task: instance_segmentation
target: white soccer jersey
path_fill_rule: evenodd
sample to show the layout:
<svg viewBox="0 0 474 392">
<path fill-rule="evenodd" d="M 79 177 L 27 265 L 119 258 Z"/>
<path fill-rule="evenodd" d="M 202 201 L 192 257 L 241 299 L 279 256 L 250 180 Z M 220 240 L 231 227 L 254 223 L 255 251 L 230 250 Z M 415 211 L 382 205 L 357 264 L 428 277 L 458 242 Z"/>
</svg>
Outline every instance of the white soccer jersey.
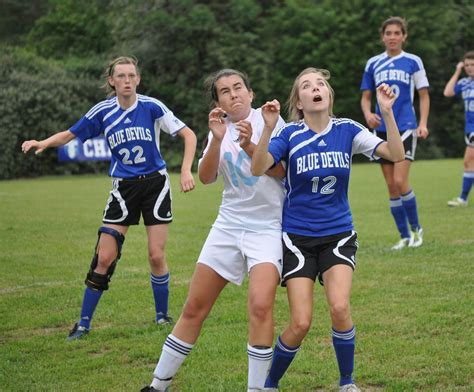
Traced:
<svg viewBox="0 0 474 392">
<path fill-rule="evenodd" d="M 352 120 L 345 118 L 332 118 L 325 130 L 318 134 L 312 130 L 302 121 L 289 124 L 278 132 L 270 142 L 269 151 L 276 162 L 285 161 L 287 174 L 286 185 L 287 192 L 283 212 L 283 232 L 313 237 L 321 237 L 353 230 L 352 217 L 348 200 L 348 189 L 351 164 L 353 155 L 359 153 L 372 157 L 376 148 L 383 140 L 371 133 L 367 128 Z"/>
<path fill-rule="evenodd" d="M 131 107 L 125 110 L 120 107 L 117 97 L 110 98 L 97 104 L 75 124 L 70 128 L 71 132 L 83 142 L 103 133 L 112 154 L 109 175 L 113 177 L 124 178 L 130 178 L 155 172 L 166 167 L 160 151 L 160 130 L 174 136 L 185 126 L 164 104 L 157 99 L 142 95 L 137 95 L 137 100 Z"/>
<path fill-rule="evenodd" d="M 250 231 L 274 230 L 281 231 L 282 210 L 284 194 L 284 186 L 280 179 L 265 175 L 261 176 L 252 176 L 251 171 L 251 159 L 239 144 L 239 135 L 233 123 L 226 119 L 227 130 L 221 144 L 219 167 L 218 172 L 223 176 L 224 186 L 222 201 L 217 218 L 213 226 L 224 229 L 246 229 Z M 251 141 L 257 145 L 264 127 L 264 121 L 260 109 L 252 109 L 247 119 L 251 123 L 253 132 Z M 280 118 L 275 129 L 278 130 L 286 123 Z M 208 137 L 208 146 L 213 136 L 211 131 Z M 208 147 L 206 147 L 203 156 L 207 153 Z"/>
<path fill-rule="evenodd" d="M 474 80 L 470 77 L 465 77 L 458 81 L 455 86 L 454 91 L 456 95 L 460 95 L 464 101 L 465 113 L 465 134 L 469 134 L 474 132 Z"/>
<path fill-rule="evenodd" d="M 391 86 L 396 96 L 396 100 L 393 106 L 393 111 L 399 130 L 403 131 L 417 128 L 416 114 L 413 106 L 414 94 L 415 89 L 420 89 L 430 87 L 422 61 L 418 56 L 402 51 L 398 56 L 391 57 L 385 52 L 369 59 L 366 65 L 360 89 L 363 90 L 369 90 L 375 93 L 376 89 L 380 84 L 385 83 Z M 375 129 L 386 133 L 385 125 L 382 118 L 381 125 Z M 376 105 L 376 113 L 380 115 L 380 111 L 378 105 Z"/>
</svg>

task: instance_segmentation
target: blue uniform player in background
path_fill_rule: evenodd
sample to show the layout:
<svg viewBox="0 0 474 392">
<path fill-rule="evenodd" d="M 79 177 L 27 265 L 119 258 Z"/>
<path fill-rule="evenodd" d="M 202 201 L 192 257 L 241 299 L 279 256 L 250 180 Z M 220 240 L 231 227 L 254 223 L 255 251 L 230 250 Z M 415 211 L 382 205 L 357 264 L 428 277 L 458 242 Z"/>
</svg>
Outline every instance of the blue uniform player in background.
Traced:
<svg viewBox="0 0 474 392">
<path fill-rule="evenodd" d="M 25 141 L 22 145 L 22 152 L 27 153 L 31 148 L 38 154 L 47 148 L 62 146 L 77 137 L 83 142 L 103 133 L 112 153 L 109 175 L 113 178 L 111 191 L 104 212 L 103 223 L 98 232 L 98 239 L 90 268 L 85 281 L 86 287 L 83 300 L 80 318 L 68 336 L 68 340 L 79 339 L 89 332 L 91 319 L 103 292 L 108 289 L 109 283 L 121 254 L 121 249 L 129 226 L 138 224 L 142 214 L 148 237 L 148 249 L 151 272 L 151 284 L 155 301 L 157 324 L 169 324 L 173 320 L 168 316 L 169 274 L 165 256 L 165 247 L 168 231 L 168 224 L 172 221 L 170 184 L 165 162 L 160 151 L 159 143 L 161 130 L 173 136 L 179 135 L 184 141 L 184 153 L 181 171 L 181 190 L 185 192 L 191 191 L 195 185 L 191 170 L 196 147 L 196 137 L 192 130 L 177 118 L 173 114 L 163 103 L 156 99 L 137 94 L 136 90 L 140 82 L 140 75 L 136 58 L 120 57 L 111 62 L 106 70 L 106 88 L 113 97 L 99 103 L 68 130 L 57 133 L 46 139 L 39 141 L 33 140 Z"/>
<path fill-rule="evenodd" d="M 468 203 L 468 196 L 474 181 L 474 51 L 465 52 L 464 60 L 458 63 L 455 71 L 445 87 L 444 94 L 447 97 L 452 97 L 456 95 L 461 96 L 464 102 L 465 112 L 465 137 L 466 147 L 464 157 L 464 170 L 462 188 L 460 196 L 449 201 L 448 205 L 454 207 L 466 207 Z M 464 67 L 467 77 L 458 80 Z"/>
<path fill-rule="evenodd" d="M 273 165 L 283 160 L 286 164 L 286 195 L 283 211 L 283 261 L 282 284 L 287 286 L 290 311 L 290 323 L 277 340 L 269 373 L 265 383 L 266 388 L 277 391 L 279 381 L 294 358 L 311 325 L 312 320 L 314 283 L 317 277 L 324 287 L 332 322 L 332 338 L 340 372 L 340 392 L 359 392 L 352 378 L 354 364 L 355 330 L 350 311 L 350 295 L 353 271 L 356 264 L 355 255 L 358 247 L 357 234 L 354 230 L 348 199 L 348 188 L 352 157 L 357 152 L 398 162 L 404 158 L 404 150 L 392 109 L 396 97 L 390 87 L 384 83 L 377 87 L 377 98 L 387 129 L 387 142 L 369 132 L 367 128 L 350 119 L 332 117 L 334 94 L 328 82 L 329 71 L 309 68 L 301 72 L 296 79 L 289 99 L 290 119 L 294 121 L 279 131 L 276 136 L 269 140 L 280 110 L 279 101 L 268 102 L 262 106 L 265 128 L 252 159 L 252 174 L 261 175 Z"/>
<path fill-rule="evenodd" d="M 384 21 L 380 29 L 381 39 L 386 48 L 385 52 L 369 59 L 364 72 L 361 87 L 362 92 L 361 105 L 368 126 L 375 131 L 378 136 L 386 141 L 386 127 L 377 104 L 375 114 L 371 110 L 371 98 L 377 87 L 383 83 L 390 85 L 396 96 L 393 111 L 405 148 L 405 161 L 395 163 L 380 160 L 382 170 L 388 189 L 390 200 L 390 209 L 400 234 L 401 240 L 391 249 L 398 250 L 407 246 L 414 247 L 422 246 L 423 240 L 423 231 L 419 222 L 416 197 L 409 183 L 409 172 L 411 163 L 415 158 L 415 154 L 418 137 L 425 139 L 428 135 L 427 125 L 429 110 L 429 96 L 428 89 L 429 85 L 422 61 L 418 56 L 404 52 L 402 48 L 407 38 L 407 25 L 405 19 L 398 17 L 392 17 Z M 420 119 L 418 124 L 413 104 L 415 88 L 418 92 Z"/>
</svg>

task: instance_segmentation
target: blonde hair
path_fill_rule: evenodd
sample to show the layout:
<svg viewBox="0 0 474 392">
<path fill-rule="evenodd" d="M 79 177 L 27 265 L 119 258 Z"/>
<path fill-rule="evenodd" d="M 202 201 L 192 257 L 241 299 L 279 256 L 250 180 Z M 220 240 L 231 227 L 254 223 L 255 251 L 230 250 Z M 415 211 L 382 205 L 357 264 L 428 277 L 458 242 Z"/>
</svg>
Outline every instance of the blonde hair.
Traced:
<svg viewBox="0 0 474 392">
<path fill-rule="evenodd" d="M 296 78 L 293 84 L 291 92 L 287 102 L 287 107 L 289 115 L 289 121 L 298 121 L 304 118 L 303 111 L 298 108 L 296 104 L 300 101 L 299 92 L 298 94 L 299 81 L 303 76 L 311 73 L 315 73 L 321 75 L 329 91 L 329 97 L 330 101 L 328 110 L 329 116 L 333 117 L 333 109 L 334 99 L 335 93 L 328 81 L 330 78 L 330 71 L 325 69 L 321 69 L 310 67 L 303 70 Z"/>
<path fill-rule="evenodd" d="M 134 65 L 138 76 L 140 73 L 138 65 L 138 60 L 133 56 L 120 56 L 111 61 L 106 68 L 104 72 L 105 82 L 102 88 L 104 88 L 106 92 L 108 97 L 115 95 L 115 87 L 109 84 L 109 77 L 113 76 L 115 69 L 116 65 L 121 64 L 130 64 Z"/>
</svg>

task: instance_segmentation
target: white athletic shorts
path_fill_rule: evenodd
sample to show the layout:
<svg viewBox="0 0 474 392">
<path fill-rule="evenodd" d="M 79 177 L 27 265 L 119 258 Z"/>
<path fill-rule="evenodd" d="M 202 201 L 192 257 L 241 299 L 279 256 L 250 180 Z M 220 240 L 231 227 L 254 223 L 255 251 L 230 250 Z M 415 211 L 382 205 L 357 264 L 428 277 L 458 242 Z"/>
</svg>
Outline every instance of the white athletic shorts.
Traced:
<svg viewBox="0 0 474 392">
<path fill-rule="evenodd" d="M 240 230 L 223 229 L 213 227 L 210 232 L 202 249 L 197 262 L 207 265 L 225 279 L 237 285 L 241 285 L 246 274 L 249 273 L 252 267 L 258 264 L 267 262 L 273 264 L 277 269 L 281 278 L 282 269 L 282 233 L 277 231 L 255 232 Z"/>
</svg>

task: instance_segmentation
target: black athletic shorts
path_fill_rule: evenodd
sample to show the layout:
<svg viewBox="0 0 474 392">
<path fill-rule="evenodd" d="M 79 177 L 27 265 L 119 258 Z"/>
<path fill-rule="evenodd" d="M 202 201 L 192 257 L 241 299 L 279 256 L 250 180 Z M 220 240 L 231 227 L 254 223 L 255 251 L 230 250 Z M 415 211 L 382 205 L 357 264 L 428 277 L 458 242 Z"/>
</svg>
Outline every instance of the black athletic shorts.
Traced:
<svg viewBox="0 0 474 392">
<path fill-rule="evenodd" d="M 310 237 L 283 232 L 283 259 L 282 286 L 286 286 L 286 281 L 292 278 L 301 277 L 311 278 L 314 282 L 317 276 L 320 283 L 323 284 L 322 274 L 333 266 L 339 264 L 349 265 L 354 271 L 356 262 L 355 255 L 358 248 L 357 233 L 354 231 L 348 231 L 343 233 L 322 237 Z"/>
<path fill-rule="evenodd" d="M 137 225 L 142 214 L 145 225 L 166 224 L 172 222 L 171 199 L 172 201 L 169 177 L 165 169 L 154 173 L 129 179 L 114 178 L 112 189 L 104 211 L 103 223 L 115 224 L 124 226 Z"/>
<path fill-rule="evenodd" d="M 414 161 L 415 159 L 415 155 L 417 144 L 417 136 L 415 128 L 414 130 L 409 130 L 401 131 L 400 134 L 404 146 L 405 152 L 405 160 Z M 379 131 L 373 131 L 374 135 L 379 137 L 386 142 L 388 133 Z M 381 158 L 375 161 L 378 163 L 383 163 L 392 164 L 394 162 Z"/>
</svg>

